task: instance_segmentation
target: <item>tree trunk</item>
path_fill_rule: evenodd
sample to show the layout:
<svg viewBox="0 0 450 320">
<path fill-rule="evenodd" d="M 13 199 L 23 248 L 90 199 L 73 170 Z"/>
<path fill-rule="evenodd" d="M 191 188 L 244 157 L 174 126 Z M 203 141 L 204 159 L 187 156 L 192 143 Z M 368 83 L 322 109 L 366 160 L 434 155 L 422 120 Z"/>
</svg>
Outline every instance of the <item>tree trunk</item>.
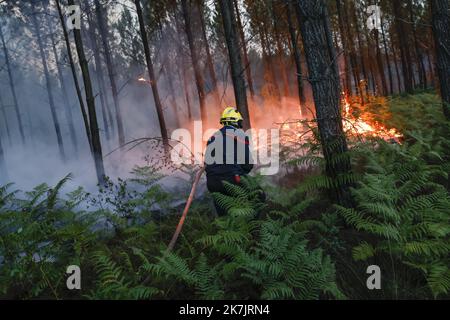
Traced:
<svg viewBox="0 0 450 320">
<path fill-rule="evenodd" d="M 78 156 L 78 146 L 71 107 L 70 102 L 68 96 L 66 83 L 64 77 L 64 75 L 59 58 L 58 52 L 57 52 L 55 39 L 53 33 L 50 33 L 50 39 L 57 69 L 57 73 L 61 88 L 64 105 L 65 116 L 68 123 L 69 130 L 69 134 L 74 148 L 75 155 Z M 49 27 L 50 31 L 52 28 L 51 21 L 47 15 L 47 23 Z M 44 2 L 44 10 L 47 11 L 47 6 Z"/>
<path fill-rule="evenodd" d="M 340 107 L 340 87 L 336 64 L 336 58 L 333 45 L 330 41 L 330 32 L 326 7 L 324 0 L 297 0 L 300 26 L 309 73 L 310 80 L 312 87 L 319 131 L 322 148 L 326 163 L 326 173 L 336 184 L 337 180 L 351 171 L 350 159 L 343 155 L 347 153 L 347 142 L 343 131 Z M 343 183 L 333 189 L 333 195 L 337 202 L 346 205 L 349 201 L 349 189 L 347 184 Z"/>
<path fill-rule="evenodd" d="M 373 31 L 375 34 L 376 55 L 377 64 L 379 76 L 381 80 L 383 95 L 387 95 L 388 93 L 387 85 L 386 80 L 384 69 L 380 45 L 379 36 L 379 32 L 377 29 Z"/>
<path fill-rule="evenodd" d="M 188 74 L 188 70 L 186 69 L 188 65 L 188 59 L 186 58 L 186 54 L 182 44 L 182 28 L 180 24 L 179 20 L 175 20 L 175 25 L 178 35 L 179 39 L 178 46 L 178 53 L 179 59 L 176 59 L 178 67 L 178 70 L 181 74 L 183 86 L 184 95 L 185 95 L 186 104 L 188 115 L 188 120 L 191 121 L 193 120 L 191 105 L 191 100 L 189 92 L 190 88 L 189 85 Z"/>
<path fill-rule="evenodd" d="M 103 123 L 105 134 L 106 140 L 110 141 L 111 136 L 114 126 L 112 113 L 109 107 L 108 101 L 106 93 L 106 87 L 103 70 L 102 63 L 100 56 L 99 46 L 96 35 L 94 23 L 91 15 L 89 11 L 87 13 L 87 17 L 89 25 L 89 35 L 93 53 L 95 66 L 95 73 L 98 86 L 99 95 L 101 106 Z"/>
<path fill-rule="evenodd" d="M 434 87 L 434 81 L 435 77 L 434 72 L 434 66 L 432 62 L 431 53 L 430 51 L 433 51 L 429 48 L 426 50 L 427 62 L 429 70 L 430 78 L 430 86 L 433 87 Z"/>
<path fill-rule="evenodd" d="M 50 110 L 56 134 L 57 142 L 61 159 L 65 161 L 66 159 L 60 127 L 59 121 L 57 116 L 50 76 L 47 63 L 47 59 L 45 54 L 43 41 L 42 40 L 38 22 L 37 19 L 37 13 L 36 8 L 34 2 L 33 4 L 32 21 L 38 45 L 38 47 L 42 64 L 44 70 L 44 74 L 46 83 L 46 87 L 49 101 Z"/>
<path fill-rule="evenodd" d="M 250 63 L 248 56 L 247 42 L 246 41 L 242 23 L 238 6 L 238 4 L 237 0 L 233 0 L 234 7 L 235 11 L 238 30 L 239 33 L 242 50 L 244 62 L 244 65 L 246 73 L 247 83 L 250 93 L 252 100 L 254 96 L 255 95 Z"/>
<path fill-rule="evenodd" d="M 85 130 L 90 148 L 92 152 L 91 135 L 90 128 L 87 115 L 85 108 L 83 99 L 80 87 L 77 76 L 74 62 L 69 37 L 66 26 L 66 22 L 63 15 L 59 1 L 60 0 L 55 0 L 62 28 L 68 56 L 70 66 L 77 95 L 84 124 Z"/>
<path fill-rule="evenodd" d="M 3 184 L 7 183 L 8 178 L 7 173 L 6 164 L 5 160 L 4 151 L 2 143 L 1 134 L 0 136 L 0 186 L 3 186 Z"/>
<path fill-rule="evenodd" d="M 423 56 L 419 48 L 419 46 L 416 32 L 417 32 L 415 24 L 413 8 L 413 4 L 412 0 L 410 0 L 408 3 L 411 23 L 412 31 L 414 42 L 415 53 L 417 62 L 417 66 L 419 74 L 420 83 L 423 89 L 426 89 L 427 87 L 426 73 L 424 65 Z"/>
<path fill-rule="evenodd" d="M 179 111 L 178 105 L 176 100 L 177 94 L 177 90 L 176 92 L 173 80 L 173 76 L 177 73 L 172 69 L 172 65 L 168 60 L 166 64 L 165 62 L 166 68 L 165 77 L 166 77 L 169 90 L 169 92 L 171 99 L 171 105 L 172 109 L 175 128 L 179 128 L 180 126 Z M 169 55 L 167 55 L 167 60 L 169 59 Z"/>
<path fill-rule="evenodd" d="M 359 22 L 357 12 L 356 3 L 353 3 L 352 10 L 353 16 L 352 14 L 354 24 L 355 26 L 355 30 L 356 34 L 358 50 L 359 54 L 361 69 L 363 76 L 364 81 L 368 82 L 369 81 L 368 74 L 366 71 L 365 61 L 364 57 L 364 53 L 362 47 L 362 40 L 360 35 Z M 366 84 L 365 88 L 366 94 L 367 92 L 367 88 L 368 86 Z M 363 97 L 363 92 L 361 92 L 361 96 Z"/>
<path fill-rule="evenodd" d="M 125 142 L 125 137 L 122 117 L 122 113 L 119 101 L 118 94 L 117 85 L 116 85 L 114 68 L 112 60 L 111 52 L 107 37 L 106 23 L 103 10 L 99 0 L 94 0 L 96 13 L 97 17 L 99 30 L 106 62 L 109 77 L 110 81 L 113 100 L 116 115 L 116 119 L 118 134 L 119 145 L 123 145 Z"/>
<path fill-rule="evenodd" d="M 304 92 L 303 79 L 303 75 L 301 63 L 301 57 L 300 48 L 298 47 L 297 34 L 296 30 L 294 26 L 293 15 L 293 11 L 292 4 L 290 0 L 285 0 L 287 16 L 288 25 L 291 43 L 292 48 L 294 56 L 294 60 L 296 67 L 296 74 L 298 93 L 299 100 L 300 104 L 300 108 L 302 116 L 306 116 L 308 111 L 306 107 L 306 101 Z"/>
<path fill-rule="evenodd" d="M 2 98 L 0 94 L 0 106 L 2 113 L 2 114 L 5 124 L 6 133 L 8 138 L 9 146 L 12 146 L 12 143 L 10 130 L 8 122 L 7 115 L 5 110 L 5 106 Z"/>
<path fill-rule="evenodd" d="M 81 34 L 81 30 L 75 28 L 73 31 L 75 40 L 76 48 L 82 73 L 88 110 L 89 119 L 91 134 L 93 155 L 94 159 L 97 177 L 99 185 L 103 185 L 105 181 L 105 172 L 104 168 L 102 150 L 99 131 L 95 106 L 95 98 L 93 94 L 92 85 L 89 71 L 88 62 L 85 55 Z M 74 5 L 74 0 L 68 0 L 68 5 Z"/>
<path fill-rule="evenodd" d="M 235 14 L 233 8 L 233 2 L 226 0 L 219 0 L 220 8 L 223 22 L 225 37 L 227 45 L 234 91 L 237 108 L 243 117 L 243 124 L 244 130 L 251 129 L 250 117 L 248 109 L 246 90 L 244 75 L 244 70 L 241 59 Z"/>
<path fill-rule="evenodd" d="M 205 97 L 204 80 L 201 71 L 199 63 L 199 58 L 194 42 L 194 37 L 192 32 L 191 21 L 191 16 L 188 3 L 188 0 L 181 0 L 183 16 L 185 24 L 185 30 L 189 47 L 194 73 L 200 107 L 201 119 L 205 126 L 207 119 L 207 112 L 205 102 Z"/>
<path fill-rule="evenodd" d="M 220 104 L 220 97 L 219 90 L 217 84 L 217 78 L 214 67 L 214 64 L 206 32 L 206 25 L 203 13 L 203 9 L 202 0 L 196 0 L 198 13 L 199 15 L 201 26 L 201 33 L 206 52 L 206 64 L 211 77 L 212 85 L 212 89 L 218 104 Z"/>
<path fill-rule="evenodd" d="M 164 146 L 168 146 L 169 142 L 168 137 L 168 133 L 164 117 L 162 104 L 161 102 L 157 85 L 157 81 L 154 72 L 153 64 L 152 60 L 144 22 L 140 0 L 134 0 L 135 5 L 138 17 L 139 24 L 141 37 L 144 49 L 145 57 L 150 84 L 152 90 L 155 106 L 157 113 L 161 134 L 162 139 Z"/>
<path fill-rule="evenodd" d="M 398 42 L 399 44 L 401 63 L 403 79 L 406 92 L 412 93 L 413 89 L 413 84 L 412 63 L 408 45 L 407 40 L 406 31 L 402 20 L 401 9 L 401 4 L 399 0 L 393 0 L 392 3 L 395 20 L 395 24 Z"/>
<path fill-rule="evenodd" d="M 443 111 L 447 120 L 450 121 L 450 8 L 448 0 L 432 0 L 431 4 L 432 16 L 432 26 L 435 45 L 436 57 L 436 66 L 440 87 L 440 92 L 443 103 Z"/>
<path fill-rule="evenodd" d="M 352 68 L 352 72 L 355 88 L 357 92 L 360 96 L 362 101 L 364 101 L 364 97 L 363 93 L 360 89 L 360 78 L 361 74 L 357 60 L 356 51 L 354 43 L 349 40 L 354 38 L 351 35 L 350 20 L 348 16 L 348 10 L 347 1 L 343 0 L 343 11 L 342 13 L 344 21 L 348 21 L 345 25 L 346 29 L 346 34 L 348 38 L 348 43 L 350 59 L 350 63 Z"/>
<path fill-rule="evenodd" d="M 273 35 L 275 39 L 276 48 L 277 54 L 276 54 L 278 62 L 278 69 L 281 74 L 283 85 L 284 96 L 289 98 L 290 94 L 290 90 L 289 81 L 286 71 L 286 67 L 284 61 L 285 52 L 284 52 L 280 37 L 280 32 L 277 19 L 275 12 L 274 0 L 270 0 L 270 8 L 273 26 Z"/>
<path fill-rule="evenodd" d="M 18 103 L 15 86 L 14 81 L 12 74 L 10 62 L 9 57 L 9 52 L 5 42 L 4 36 L 2 28 L 0 23 L 0 36 L 2 44 L 4 55 L 5 62 L 8 75 L 9 82 L 12 94 L 15 113 L 16 113 L 16 117 L 18 122 L 18 126 L 21 138 L 23 145 L 25 142 L 25 138 L 22 119 Z"/>
<path fill-rule="evenodd" d="M 404 82 L 402 83 L 402 77 L 401 78 L 399 69 L 400 70 L 398 65 L 397 54 L 395 48 L 395 47 L 392 43 L 392 48 L 394 64 L 396 72 L 398 87 L 398 93 L 401 93 L 402 91 L 402 84 L 403 84 L 403 88 L 404 86 Z"/>
<path fill-rule="evenodd" d="M 348 36 L 345 31 L 343 14 L 342 16 L 341 2 L 340 0 L 336 0 L 336 5 L 338 17 L 338 22 L 344 54 L 345 62 L 345 73 L 344 77 L 345 81 L 345 87 L 344 91 L 346 95 L 352 94 L 351 75 L 351 70 L 352 70 L 350 57 L 351 53 L 349 49 L 348 42 Z"/>
<path fill-rule="evenodd" d="M 381 23 L 382 41 L 383 41 L 384 53 L 386 61 L 388 71 L 389 83 L 389 94 L 392 95 L 394 91 L 393 88 L 393 77 L 390 59 L 389 58 L 388 48 L 386 38 L 383 20 L 382 19 L 382 15 L 380 18 Z"/>
<path fill-rule="evenodd" d="M 276 74 L 274 69 L 274 65 L 271 54 L 270 46 L 265 28 L 260 26 L 259 31 L 261 41 L 263 61 L 265 62 L 265 69 L 267 70 L 269 77 L 268 81 L 273 85 L 274 96 L 279 103 L 281 100 L 281 95 L 279 86 L 276 78 Z"/>
</svg>

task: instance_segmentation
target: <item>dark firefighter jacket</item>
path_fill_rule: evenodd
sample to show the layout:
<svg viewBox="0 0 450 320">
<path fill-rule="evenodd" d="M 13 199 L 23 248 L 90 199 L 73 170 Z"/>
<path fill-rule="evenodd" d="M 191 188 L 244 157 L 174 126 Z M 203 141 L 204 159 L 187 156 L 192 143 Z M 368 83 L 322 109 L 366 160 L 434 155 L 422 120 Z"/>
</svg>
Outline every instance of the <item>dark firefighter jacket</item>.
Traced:
<svg viewBox="0 0 450 320">
<path fill-rule="evenodd" d="M 240 176 L 248 174 L 253 169 L 253 162 L 250 149 L 249 137 L 245 135 L 244 131 L 230 126 L 224 126 L 218 131 L 208 140 L 205 155 L 205 169 L 208 179 L 213 178 L 217 178 L 221 179 L 226 178 L 231 178 L 237 175 Z"/>
</svg>

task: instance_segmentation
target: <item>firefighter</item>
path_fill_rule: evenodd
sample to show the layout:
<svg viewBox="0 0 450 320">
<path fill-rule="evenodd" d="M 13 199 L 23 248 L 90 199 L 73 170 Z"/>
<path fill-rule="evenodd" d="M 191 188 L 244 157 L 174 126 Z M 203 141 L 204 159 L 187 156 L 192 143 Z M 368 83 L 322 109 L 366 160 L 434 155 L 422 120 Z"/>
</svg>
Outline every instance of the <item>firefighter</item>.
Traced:
<svg viewBox="0 0 450 320">
<path fill-rule="evenodd" d="M 205 155 L 205 168 L 207 180 L 207 187 L 210 192 L 218 192 L 224 194 L 228 194 L 222 182 L 226 181 L 233 184 L 240 184 L 242 176 L 249 174 L 253 167 L 253 163 L 250 150 L 249 138 L 242 129 L 243 117 L 234 107 L 227 107 L 223 112 L 219 122 L 224 126 L 218 131 L 208 140 Z M 218 216 L 226 214 L 225 210 L 219 206 L 216 202 L 214 202 Z"/>
</svg>

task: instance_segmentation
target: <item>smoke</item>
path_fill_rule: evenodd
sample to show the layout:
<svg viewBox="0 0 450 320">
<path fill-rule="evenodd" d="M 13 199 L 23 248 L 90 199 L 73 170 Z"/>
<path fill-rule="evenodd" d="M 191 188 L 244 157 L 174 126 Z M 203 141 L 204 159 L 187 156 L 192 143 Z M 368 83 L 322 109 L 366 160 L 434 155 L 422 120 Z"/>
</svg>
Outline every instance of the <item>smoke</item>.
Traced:
<svg viewBox="0 0 450 320">
<path fill-rule="evenodd" d="M 67 158 L 64 162 L 60 157 L 40 60 L 31 34 L 26 31 L 28 42 L 7 29 L 8 46 L 16 48 L 12 56 L 13 73 L 26 139 L 24 146 L 20 138 L 8 80 L 6 72 L 0 72 L 0 87 L 6 118 L 0 112 L 0 137 L 4 149 L 7 177 L 1 177 L 0 183 L 13 182 L 16 189 L 29 190 L 42 183 L 53 185 L 69 173 L 74 177 L 66 186 L 67 192 L 82 185 L 87 191 L 96 192 L 97 184 L 93 161 L 90 153 L 80 110 L 61 35 L 56 35 L 65 82 L 68 90 L 69 106 L 65 105 L 54 59 L 51 51 L 49 39 L 45 36 L 46 53 L 52 80 L 51 85 Z M 200 120 L 199 103 L 191 65 L 183 65 L 181 59 L 190 63 L 189 57 L 182 59 L 179 49 L 173 38 L 183 41 L 182 36 L 170 28 L 161 33 L 168 36 L 153 40 L 155 48 L 155 69 L 166 122 L 170 132 L 179 127 L 192 129 L 192 120 Z M 150 85 L 136 81 L 138 77 L 147 75 L 141 61 L 129 61 L 120 56 L 120 45 L 115 42 L 113 47 L 117 86 L 120 90 L 119 100 L 127 142 L 141 137 L 160 137 L 160 130 Z M 98 122 L 100 130 L 106 174 L 114 180 L 118 178 L 131 178 L 133 167 L 148 164 L 148 159 L 160 159 L 160 149 L 147 143 L 130 150 L 131 145 L 119 149 L 113 101 L 109 86 L 109 79 L 105 75 L 107 106 L 114 117 L 109 129 L 111 138 L 107 140 L 103 117 L 107 117 L 102 111 L 96 75 L 93 66 L 93 54 L 89 47 L 88 37 L 84 34 L 87 54 L 91 65 L 91 77 L 93 82 Z M 273 94 L 270 81 L 265 78 L 265 66 L 260 55 L 252 50 L 250 55 L 256 95 L 252 97 L 248 94 L 248 101 L 252 127 L 269 129 L 279 127 L 281 122 L 302 118 L 298 102 L 295 73 L 289 74 L 290 91 L 292 96 L 278 98 Z M 207 122 L 203 124 L 203 129 L 219 128 L 220 113 L 225 107 L 234 105 L 234 95 L 225 54 L 219 50 L 214 52 L 220 102 L 216 98 L 205 67 L 205 74 Z M 163 181 L 166 188 L 173 189 L 183 185 L 179 179 L 187 179 L 188 175 L 162 168 L 163 172 L 171 176 Z M 64 108 L 70 108 L 76 133 L 78 152 L 71 142 L 69 124 Z M 191 120 L 189 116 L 182 74 L 183 67 L 187 73 Z M 171 68 L 172 85 L 169 85 L 167 63 Z M 8 125 L 12 143 L 10 144 L 4 123 Z M 305 94 L 311 102 L 309 86 Z M 282 79 L 271 79 L 281 85 Z M 0 65 L 4 65 L 3 57 L 0 57 Z"/>
</svg>

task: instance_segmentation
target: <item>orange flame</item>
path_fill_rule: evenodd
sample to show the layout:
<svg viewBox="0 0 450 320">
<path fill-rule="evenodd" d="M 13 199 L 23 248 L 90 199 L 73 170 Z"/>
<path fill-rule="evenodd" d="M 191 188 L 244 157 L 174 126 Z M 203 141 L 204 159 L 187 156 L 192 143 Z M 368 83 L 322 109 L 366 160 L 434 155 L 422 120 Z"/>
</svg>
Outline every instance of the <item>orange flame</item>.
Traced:
<svg viewBox="0 0 450 320">
<path fill-rule="evenodd" d="M 343 100 L 343 112 L 344 122 L 343 120 L 344 131 L 357 135 L 379 137 L 385 140 L 393 140 L 399 143 L 399 138 L 403 136 L 394 128 L 388 129 L 379 123 L 375 122 L 373 123 L 369 123 L 360 118 L 357 118 L 352 115 L 350 111 L 350 104 L 348 100 L 348 97 L 344 95 Z"/>
</svg>

